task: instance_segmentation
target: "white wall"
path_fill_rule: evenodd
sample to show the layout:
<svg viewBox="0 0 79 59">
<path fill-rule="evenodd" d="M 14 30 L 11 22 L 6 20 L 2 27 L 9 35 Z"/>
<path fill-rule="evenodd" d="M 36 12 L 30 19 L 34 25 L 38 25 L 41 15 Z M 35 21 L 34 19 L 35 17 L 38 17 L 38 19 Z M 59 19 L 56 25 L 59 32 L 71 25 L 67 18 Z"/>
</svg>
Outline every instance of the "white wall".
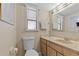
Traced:
<svg viewBox="0 0 79 59">
<path fill-rule="evenodd" d="M 4 22 L 0 21 L 0 55 L 6 55 L 4 56 L 9 55 L 9 51 L 11 47 L 15 47 L 16 43 L 16 32 L 15 27 Z"/>
<path fill-rule="evenodd" d="M 50 27 L 49 20 L 49 12 L 45 10 L 41 9 L 40 8 L 39 15 L 39 20 L 41 23 L 41 29 L 45 29 L 44 30 L 40 30 L 40 35 L 49 35 L 49 25 Z M 43 25 L 43 26 L 42 27 L 42 25 Z"/>
<path fill-rule="evenodd" d="M 0 56 L 3 55 L 1 56 L 5 56 L 9 55 L 9 51 L 11 47 L 15 47 L 16 45 L 16 30 L 15 25 L 17 24 L 11 25 L 9 24 L 0 20 Z M 15 13 L 15 9 L 13 12 Z M 8 15 L 11 16 L 12 18 L 12 15 Z M 14 20 L 16 19 L 14 18 L 13 18 Z M 6 15 L 5 17 L 7 17 Z M 15 4 L 14 3 L 14 5 L 15 5 Z M 3 16 L 4 18 L 4 15 Z"/>
<path fill-rule="evenodd" d="M 24 54 L 23 47 L 22 36 L 24 32 L 24 25 L 25 13 L 25 8 L 23 4 L 18 3 L 17 5 L 16 3 L 16 20 L 17 18 L 16 23 L 16 31 L 17 43 L 16 45 L 19 50 L 18 51 L 18 55 L 23 55 Z"/>
</svg>

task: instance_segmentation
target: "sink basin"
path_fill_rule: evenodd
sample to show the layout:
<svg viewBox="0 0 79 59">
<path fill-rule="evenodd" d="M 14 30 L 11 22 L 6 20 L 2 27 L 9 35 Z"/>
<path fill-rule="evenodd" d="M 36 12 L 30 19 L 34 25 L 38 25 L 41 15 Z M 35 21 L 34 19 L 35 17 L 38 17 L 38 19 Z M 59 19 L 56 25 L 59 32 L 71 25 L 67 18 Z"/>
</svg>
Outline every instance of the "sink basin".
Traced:
<svg viewBox="0 0 79 59">
<path fill-rule="evenodd" d="M 56 41 L 67 44 L 71 44 L 73 42 L 69 40 L 56 40 Z"/>
</svg>

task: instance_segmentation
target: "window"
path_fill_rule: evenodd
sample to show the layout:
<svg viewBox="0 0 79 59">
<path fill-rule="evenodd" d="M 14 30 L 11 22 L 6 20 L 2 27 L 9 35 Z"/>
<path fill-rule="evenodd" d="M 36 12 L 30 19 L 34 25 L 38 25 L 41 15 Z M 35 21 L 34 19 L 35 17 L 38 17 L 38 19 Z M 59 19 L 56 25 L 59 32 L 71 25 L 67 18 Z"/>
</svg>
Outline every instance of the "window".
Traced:
<svg viewBox="0 0 79 59">
<path fill-rule="evenodd" d="M 53 29 L 58 30 L 63 30 L 63 16 L 61 15 L 54 15 L 53 18 Z"/>
<path fill-rule="evenodd" d="M 57 28 L 58 30 L 62 30 L 62 26 L 63 18 L 62 16 L 58 16 L 57 19 Z"/>
<path fill-rule="evenodd" d="M 38 30 L 37 29 L 37 10 L 33 8 L 27 8 L 27 30 L 34 31 Z"/>
</svg>

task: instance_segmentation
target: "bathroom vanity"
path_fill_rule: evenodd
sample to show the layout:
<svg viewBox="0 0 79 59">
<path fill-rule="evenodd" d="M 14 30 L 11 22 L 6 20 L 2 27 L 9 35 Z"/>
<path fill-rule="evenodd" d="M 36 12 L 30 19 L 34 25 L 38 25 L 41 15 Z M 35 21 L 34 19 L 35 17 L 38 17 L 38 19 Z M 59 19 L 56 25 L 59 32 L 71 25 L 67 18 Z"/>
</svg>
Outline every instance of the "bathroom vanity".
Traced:
<svg viewBox="0 0 79 59">
<path fill-rule="evenodd" d="M 69 42 L 64 41 L 63 38 L 59 38 L 51 37 L 53 38 L 47 37 L 43 37 L 43 35 L 40 39 L 40 43 L 41 51 L 43 56 L 78 56 L 79 54 L 79 42 L 71 41 L 73 42 L 67 41 Z"/>
</svg>

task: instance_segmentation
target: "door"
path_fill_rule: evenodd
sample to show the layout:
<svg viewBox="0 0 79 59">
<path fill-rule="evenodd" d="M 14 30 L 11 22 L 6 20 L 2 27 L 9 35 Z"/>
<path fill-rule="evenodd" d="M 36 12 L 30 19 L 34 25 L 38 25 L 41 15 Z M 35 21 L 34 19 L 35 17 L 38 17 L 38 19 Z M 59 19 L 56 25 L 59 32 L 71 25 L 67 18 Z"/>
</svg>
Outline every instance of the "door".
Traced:
<svg viewBox="0 0 79 59">
<path fill-rule="evenodd" d="M 41 44 L 41 51 L 43 56 L 46 56 L 46 44 L 42 43 Z"/>
</svg>

